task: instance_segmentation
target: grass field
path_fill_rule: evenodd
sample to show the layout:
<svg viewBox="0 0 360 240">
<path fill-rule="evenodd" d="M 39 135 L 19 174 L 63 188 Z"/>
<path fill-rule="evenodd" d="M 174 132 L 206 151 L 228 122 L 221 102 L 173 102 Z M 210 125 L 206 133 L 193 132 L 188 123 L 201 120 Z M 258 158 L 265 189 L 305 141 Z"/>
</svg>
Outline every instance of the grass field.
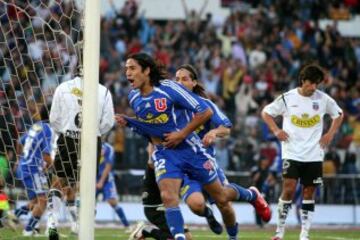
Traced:
<svg viewBox="0 0 360 240">
<path fill-rule="evenodd" d="M 332 229 L 331 226 L 326 229 L 313 229 L 311 233 L 311 240 L 360 240 L 360 228 L 355 229 L 353 228 L 340 228 Z M 273 227 L 269 227 L 265 229 L 260 229 L 244 227 L 240 227 L 239 240 L 269 240 L 273 233 Z M 123 229 L 116 229 L 105 228 L 101 229 L 96 229 L 95 236 L 95 240 L 127 240 L 128 236 Z M 193 238 L 195 240 L 226 240 L 227 238 L 225 234 L 220 235 L 216 235 L 207 230 L 199 230 L 192 230 Z M 24 237 L 21 236 L 21 230 L 14 232 L 8 229 L 0 229 L 0 239 L 4 240 L 47 239 L 46 237 L 38 237 L 34 238 Z M 286 234 L 285 240 L 298 240 L 299 229 L 289 229 Z M 67 229 L 63 229 L 59 232 L 64 235 L 59 239 L 73 240 L 78 239 L 74 236 L 70 236 Z"/>
</svg>

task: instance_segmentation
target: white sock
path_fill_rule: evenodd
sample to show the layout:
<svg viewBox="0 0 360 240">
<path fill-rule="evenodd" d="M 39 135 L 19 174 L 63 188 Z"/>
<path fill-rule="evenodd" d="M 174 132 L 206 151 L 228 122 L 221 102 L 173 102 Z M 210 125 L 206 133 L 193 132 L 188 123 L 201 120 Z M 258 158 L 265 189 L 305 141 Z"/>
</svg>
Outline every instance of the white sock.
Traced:
<svg viewBox="0 0 360 240">
<path fill-rule="evenodd" d="M 302 238 L 307 239 L 309 235 L 309 232 L 311 225 L 314 212 L 312 211 L 305 210 L 301 209 L 301 228 L 300 239 Z"/>
<path fill-rule="evenodd" d="M 277 223 L 276 236 L 280 238 L 283 238 L 285 233 L 285 224 L 288 213 L 291 208 L 292 201 L 291 200 L 287 201 L 285 201 L 281 199 L 279 199 L 278 206 L 278 216 Z"/>
<path fill-rule="evenodd" d="M 48 217 L 47 226 L 50 228 L 56 228 L 58 225 L 58 221 L 60 213 L 60 211 L 62 203 L 61 197 L 61 193 L 59 190 L 55 189 L 51 189 L 50 191 L 48 203 Z"/>
</svg>

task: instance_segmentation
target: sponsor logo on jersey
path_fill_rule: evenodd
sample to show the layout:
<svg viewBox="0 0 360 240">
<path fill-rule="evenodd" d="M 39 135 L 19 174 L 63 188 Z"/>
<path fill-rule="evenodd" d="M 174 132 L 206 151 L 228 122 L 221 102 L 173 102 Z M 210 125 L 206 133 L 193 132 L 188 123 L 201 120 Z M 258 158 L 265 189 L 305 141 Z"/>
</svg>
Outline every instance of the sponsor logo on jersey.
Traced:
<svg viewBox="0 0 360 240">
<path fill-rule="evenodd" d="M 72 88 L 71 90 L 71 94 L 72 94 L 78 97 L 82 97 L 82 91 L 78 88 Z"/>
<path fill-rule="evenodd" d="M 166 98 L 156 98 L 158 99 L 154 99 L 155 107 L 155 108 L 158 112 L 162 112 L 166 111 L 167 107 L 167 105 Z"/>
<path fill-rule="evenodd" d="M 312 106 L 313 110 L 317 111 L 318 109 L 319 111 L 319 103 L 315 102 L 313 102 Z"/>
<path fill-rule="evenodd" d="M 153 124 L 160 124 L 167 123 L 169 120 L 169 116 L 167 114 L 163 113 L 156 117 L 152 117 L 154 116 L 151 114 L 146 115 L 147 119 L 145 119 L 139 118 L 140 121 Z"/>
<path fill-rule="evenodd" d="M 203 126 L 205 125 L 202 125 L 198 127 L 195 131 L 195 133 L 198 133 L 202 131 L 202 129 L 203 131 L 205 127 Z"/>
<path fill-rule="evenodd" d="M 295 116 L 297 115 L 292 115 L 291 118 L 291 123 L 298 127 L 303 128 L 309 128 L 314 126 L 320 123 L 320 115 L 317 114 L 310 118 L 308 114 L 302 114 L 301 117 Z"/>
</svg>

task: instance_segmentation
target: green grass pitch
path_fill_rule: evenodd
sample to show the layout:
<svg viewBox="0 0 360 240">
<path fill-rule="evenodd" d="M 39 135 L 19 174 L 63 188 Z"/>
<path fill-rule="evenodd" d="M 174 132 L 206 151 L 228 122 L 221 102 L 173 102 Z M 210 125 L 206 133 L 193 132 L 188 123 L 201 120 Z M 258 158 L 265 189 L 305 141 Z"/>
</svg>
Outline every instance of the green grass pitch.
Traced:
<svg viewBox="0 0 360 240">
<path fill-rule="evenodd" d="M 311 240 L 360 240 L 360 228 L 339 228 L 337 227 L 333 230 L 331 226 L 329 228 L 313 229 L 311 233 Z M 244 227 L 240 226 L 239 240 L 269 240 L 274 232 L 274 227 L 270 226 L 264 229 L 259 229 L 252 227 Z M 95 240 L 127 240 L 129 234 L 125 233 L 124 229 L 97 228 L 95 232 Z M 193 238 L 195 240 L 226 240 L 227 238 L 225 234 L 219 235 L 214 234 L 208 230 L 202 230 L 198 228 L 196 230 L 192 230 Z M 4 229 L 0 229 L 0 240 L 11 240 L 48 239 L 45 237 L 22 237 L 20 228 L 17 232 L 2 228 Z M 287 231 L 284 240 L 298 240 L 299 229 L 292 228 Z M 60 231 L 62 235 L 60 239 L 69 240 L 74 240 L 78 238 L 70 235 L 67 229 L 61 229 Z"/>
</svg>

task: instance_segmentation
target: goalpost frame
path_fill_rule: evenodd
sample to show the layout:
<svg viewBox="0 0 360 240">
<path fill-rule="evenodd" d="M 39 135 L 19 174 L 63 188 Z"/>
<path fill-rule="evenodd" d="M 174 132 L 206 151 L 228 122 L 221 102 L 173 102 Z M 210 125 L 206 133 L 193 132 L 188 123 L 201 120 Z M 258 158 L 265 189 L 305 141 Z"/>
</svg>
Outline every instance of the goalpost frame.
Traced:
<svg viewBox="0 0 360 240">
<path fill-rule="evenodd" d="M 96 172 L 97 152 L 97 143 L 98 119 L 98 94 L 99 72 L 100 42 L 100 0 L 85 0 L 84 19 L 84 38 L 83 61 L 83 89 L 82 112 L 81 154 L 80 175 L 80 187 L 79 240 L 94 240 L 95 199 Z"/>
</svg>

